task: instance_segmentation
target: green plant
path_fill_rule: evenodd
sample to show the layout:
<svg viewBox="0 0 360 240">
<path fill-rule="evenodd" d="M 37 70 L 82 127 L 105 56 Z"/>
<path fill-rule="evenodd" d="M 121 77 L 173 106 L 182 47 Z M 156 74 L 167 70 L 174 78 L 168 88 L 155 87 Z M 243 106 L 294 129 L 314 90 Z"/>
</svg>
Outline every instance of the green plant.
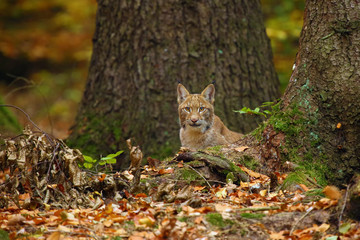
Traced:
<svg viewBox="0 0 360 240">
<path fill-rule="evenodd" d="M 98 165 L 103 166 L 101 165 L 110 164 L 115 164 L 116 162 L 116 157 L 123 153 L 123 150 L 121 150 L 113 154 L 110 154 L 104 157 L 100 158 L 100 160 L 93 159 L 91 156 L 83 155 L 84 159 L 84 163 L 81 165 L 79 166 L 87 169 L 91 169 Z"/>
<path fill-rule="evenodd" d="M 242 114 L 251 114 L 260 115 L 266 117 L 269 115 L 272 115 L 273 113 L 272 111 L 264 109 L 263 108 L 273 107 L 276 104 L 273 102 L 265 102 L 259 107 L 254 108 L 256 109 L 251 109 L 247 107 L 244 107 L 240 110 L 232 110 L 235 112 Z"/>
</svg>

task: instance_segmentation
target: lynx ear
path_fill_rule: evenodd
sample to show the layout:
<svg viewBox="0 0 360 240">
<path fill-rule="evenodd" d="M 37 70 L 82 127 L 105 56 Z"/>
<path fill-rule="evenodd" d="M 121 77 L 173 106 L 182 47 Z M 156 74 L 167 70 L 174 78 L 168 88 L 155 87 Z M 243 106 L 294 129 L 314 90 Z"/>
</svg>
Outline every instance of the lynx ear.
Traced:
<svg viewBox="0 0 360 240">
<path fill-rule="evenodd" d="M 208 85 L 202 92 L 201 95 L 208 101 L 212 104 L 214 103 L 215 97 L 215 88 L 213 84 Z"/>
<path fill-rule="evenodd" d="M 177 90 L 178 95 L 177 100 L 180 105 L 186 98 L 189 94 L 189 93 L 185 87 L 181 84 L 179 82 L 177 89 Z"/>
</svg>

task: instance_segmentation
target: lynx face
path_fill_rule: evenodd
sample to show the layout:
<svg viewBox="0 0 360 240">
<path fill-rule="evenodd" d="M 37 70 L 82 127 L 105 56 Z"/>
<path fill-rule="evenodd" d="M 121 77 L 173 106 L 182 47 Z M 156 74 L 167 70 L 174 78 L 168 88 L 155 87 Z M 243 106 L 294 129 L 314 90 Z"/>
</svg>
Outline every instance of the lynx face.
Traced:
<svg viewBox="0 0 360 240">
<path fill-rule="evenodd" d="M 213 84 L 211 84 L 200 94 L 190 94 L 182 84 L 179 84 L 177 89 L 178 93 L 178 101 L 179 105 L 178 110 L 181 128 L 188 129 L 192 131 L 196 131 L 204 133 L 207 130 L 213 125 L 214 119 L 214 109 L 213 105 L 214 99 L 215 89 Z"/>
</svg>

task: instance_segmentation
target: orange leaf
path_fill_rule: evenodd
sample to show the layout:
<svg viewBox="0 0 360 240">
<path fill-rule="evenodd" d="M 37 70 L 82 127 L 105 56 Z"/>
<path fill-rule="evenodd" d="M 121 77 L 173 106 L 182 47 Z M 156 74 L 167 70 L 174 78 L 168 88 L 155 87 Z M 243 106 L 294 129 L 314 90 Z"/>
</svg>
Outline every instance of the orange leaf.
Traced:
<svg viewBox="0 0 360 240">
<path fill-rule="evenodd" d="M 136 195 L 135 194 L 135 198 L 143 198 L 148 196 L 144 193 L 140 193 Z"/>
<path fill-rule="evenodd" d="M 194 189 L 194 191 L 200 191 L 206 188 L 204 187 L 206 186 L 195 186 Z"/>
<path fill-rule="evenodd" d="M 104 181 L 104 180 L 106 176 L 106 174 L 102 174 L 100 178 L 99 176 L 98 179 L 100 182 Z"/>
<path fill-rule="evenodd" d="M 196 211 L 194 212 L 205 213 L 212 212 L 215 210 L 213 208 L 209 206 L 204 206 L 206 207 L 202 207 L 194 210 Z"/>
<path fill-rule="evenodd" d="M 25 200 L 29 198 L 30 198 L 30 194 L 28 193 L 23 193 L 25 194 L 20 194 L 19 196 L 19 200 Z"/>
<path fill-rule="evenodd" d="M 174 169 L 170 168 L 166 169 L 160 169 L 159 172 L 160 175 L 166 174 L 170 174 L 174 172 Z"/>
<path fill-rule="evenodd" d="M 111 214 L 113 211 L 112 203 L 110 203 L 106 205 L 104 212 L 107 214 Z"/>
</svg>

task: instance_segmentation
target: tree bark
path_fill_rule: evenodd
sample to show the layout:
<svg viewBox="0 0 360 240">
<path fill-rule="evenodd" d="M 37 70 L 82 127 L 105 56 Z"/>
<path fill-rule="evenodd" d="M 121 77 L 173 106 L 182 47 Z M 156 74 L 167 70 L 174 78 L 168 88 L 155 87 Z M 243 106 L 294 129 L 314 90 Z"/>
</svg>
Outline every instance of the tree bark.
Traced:
<svg viewBox="0 0 360 240">
<path fill-rule="evenodd" d="M 360 88 L 360 70 L 359 66 L 360 60 L 360 5 L 358 0 L 331 1 L 325 0 L 315 0 L 306 2 L 303 30 L 301 34 L 299 51 L 296 58 L 295 67 L 288 86 L 283 97 L 283 111 L 293 111 L 297 109 L 301 109 L 304 127 L 299 136 L 293 136 L 288 141 L 293 142 L 293 146 L 302 146 L 297 151 L 309 165 L 318 166 L 324 170 L 325 176 L 333 182 L 340 184 L 351 177 L 353 173 L 360 170 L 359 152 L 360 148 L 360 100 L 359 96 Z"/>
<path fill-rule="evenodd" d="M 146 154 L 173 151 L 179 146 L 176 94 L 177 81 L 181 81 L 186 87 L 194 92 L 199 91 L 214 80 L 216 81 L 216 112 L 231 130 L 246 132 L 254 128 L 261 119 L 257 117 L 246 117 L 232 112 L 245 106 L 255 107 L 266 101 L 271 101 L 279 97 L 279 85 L 272 61 L 272 55 L 269 40 L 265 32 L 259 1 L 248 0 L 238 1 L 186 1 L 180 0 L 158 1 L 131 1 L 99 0 L 96 22 L 96 29 L 93 40 L 94 46 L 87 84 L 69 142 L 91 154 L 105 153 L 125 148 L 125 139 L 133 136 Z"/>
</svg>

